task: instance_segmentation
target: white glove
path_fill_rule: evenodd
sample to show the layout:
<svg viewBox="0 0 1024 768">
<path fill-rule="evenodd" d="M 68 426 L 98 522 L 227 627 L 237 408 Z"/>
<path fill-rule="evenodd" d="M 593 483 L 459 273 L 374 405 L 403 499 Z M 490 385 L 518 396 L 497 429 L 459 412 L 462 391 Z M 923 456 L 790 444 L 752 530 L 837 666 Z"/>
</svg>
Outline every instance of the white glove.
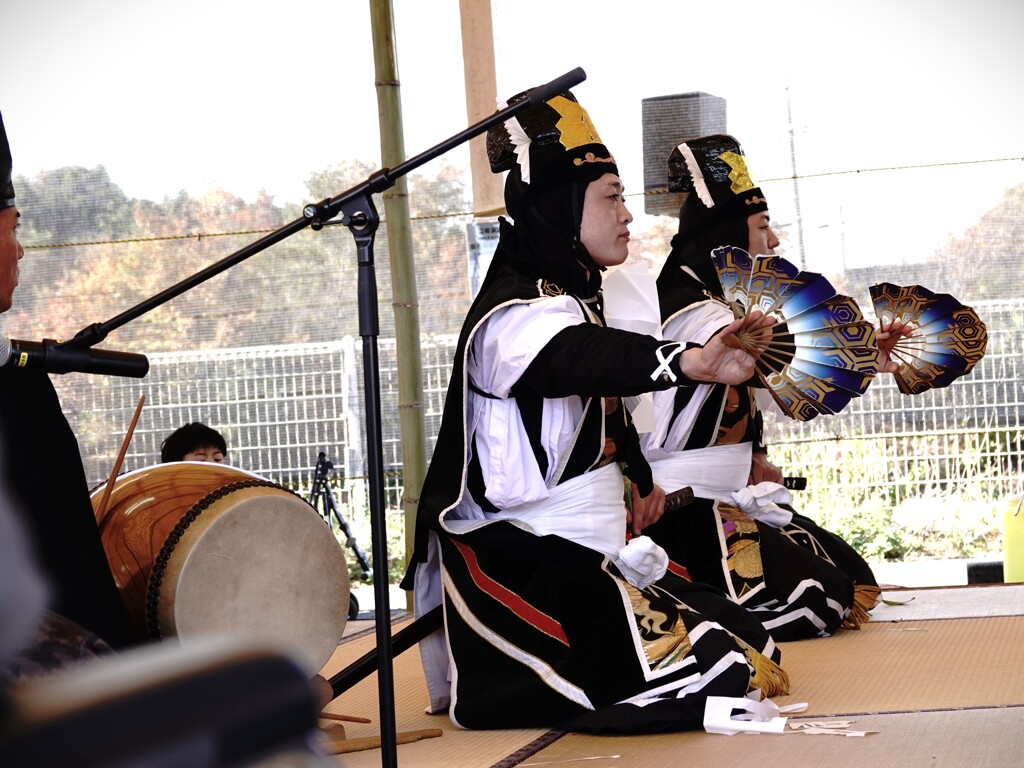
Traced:
<svg viewBox="0 0 1024 768">
<path fill-rule="evenodd" d="M 618 557 L 613 560 L 625 579 L 632 585 L 639 589 L 643 589 L 664 576 L 667 570 L 668 560 L 667 553 L 648 536 L 633 537 L 624 547 L 620 548 Z"/>
<path fill-rule="evenodd" d="M 732 499 L 741 510 L 751 517 L 773 527 L 780 528 L 790 523 L 792 519 L 792 513 L 779 507 L 777 503 L 789 504 L 792 499 L 791 493 L 782 485 L 768 481 L 745 487 L 731 494 Z"/>
</svg>

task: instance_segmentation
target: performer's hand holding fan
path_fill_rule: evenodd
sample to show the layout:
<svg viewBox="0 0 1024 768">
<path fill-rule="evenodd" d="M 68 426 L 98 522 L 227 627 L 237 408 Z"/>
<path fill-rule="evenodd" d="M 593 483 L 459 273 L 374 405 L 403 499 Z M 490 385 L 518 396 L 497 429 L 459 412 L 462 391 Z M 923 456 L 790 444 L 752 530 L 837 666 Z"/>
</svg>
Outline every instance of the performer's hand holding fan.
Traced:
<svg viewBox="0 0 1024 768">
<path fill-rule="evenodd" d="M 802 271 L 781 257 L 772 255 L 752 256 L 740 248 L 723 247 L 711 253 L 726 299 L 737 318 L 758 309 L 779 319 L 775 325 L 759 331 L 736 334 L 735 344 L 755 354 L 763 349 L 757 362 L 757 374 L 782 410 L 796 420 L 807 421 L 822 413 L 837 413 L 854 397 L 864 393 L 877 371 L 879 353 L 873 326 L 865 320 L 854 299 L 838 294 L 826 278 L 820 274 Z"/>
<path fill-rule="evenodd" d="M 894 334 L 886 345 L 890 357 L 900 367 L 894 373 L 898 387 L 905 394 L 916 394 L 928 389 L 948 386 L 955 379 L 970 372 L 985 353 L 987 342 L 987 329 L 974 310 L 948 294 L 936 294 L 920 285 L 901 286 L 890 283 L 881 283 L 868 288 L 882 332 L 903 325 L 910 330 Z"/>
</svg>

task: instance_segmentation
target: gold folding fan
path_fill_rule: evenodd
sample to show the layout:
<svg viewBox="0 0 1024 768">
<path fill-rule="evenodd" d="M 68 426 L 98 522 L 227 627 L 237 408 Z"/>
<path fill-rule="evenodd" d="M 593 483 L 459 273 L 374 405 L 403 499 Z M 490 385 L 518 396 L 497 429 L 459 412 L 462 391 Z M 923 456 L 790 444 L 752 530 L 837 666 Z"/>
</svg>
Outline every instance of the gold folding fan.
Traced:
<svg viewBox="0 0 1024 768">
<path fill-rule="evenodd" d="M 751 256 L 740 248 L 724 247 L 712 251 L 712 257 L 727 301 L 738 318 L 758 308 L 776 318 L 778 322 L 764 331 L 738 334 L 738 342 L 749 349 L 764 348 L 756 364 L 757 374 L 782 410 L 796 420 L 807 421 L 821 414 L 836 414 L 854 397 L 864 393 L 877 371 L 878 353 L 874 328 L 863 316 L 854 298 L 838 294 L 826 277 L 816 273 L 803 271 L 781 257 L 772 255 Z"/>
<path fill-rule="evenodd" d="M 912 335 L 899 338 L 890 356 L 900 366 L 895 376 L 898 387 L 905 394 L 916 394 L 929 389 L 945 387 L 957 378 L 970 372 L 978 361 L 984 356 L 987 344 L 987 329 L 974 310 L 948 294 L 937 294 L 919 285 L 901 286 L 890 283 L 881 283 L 868 288 L 883 332 L 895 321 L 902 321 L 911 327 Z"/>
</svg>

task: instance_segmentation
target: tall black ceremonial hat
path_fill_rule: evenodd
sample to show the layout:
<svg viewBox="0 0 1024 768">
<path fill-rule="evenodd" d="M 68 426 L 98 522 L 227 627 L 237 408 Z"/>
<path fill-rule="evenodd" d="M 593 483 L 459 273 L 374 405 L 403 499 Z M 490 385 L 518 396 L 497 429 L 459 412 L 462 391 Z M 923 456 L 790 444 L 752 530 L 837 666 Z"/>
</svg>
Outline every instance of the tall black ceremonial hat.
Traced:
<svg viewBox="0 0 1024 768">
<path fill-rule="evenodd" d="M 582 176 L 595 177 L 608 173 L 619 174 L 614 158 L 602 141 L 587 113 L 571 92 L 565 91 L 542 104 L 525 108 L 503 123 L 492 127 L 487 133 L 487 151 L 492 172 L 498 173 L 517 168 L 523 184 L 535 189 L 552 187 Z M 526 97 L 527 91 L 511 97 L 502 107 L 518 103 Z"/>
<path fill-rule="evenodd" d="M 687 194 L 681 212 L 680 232 L 686 231 L 691 238 L 719 223 L 736 218 L 746 218 L 752 214 L 767 210 L 768 205 L 763 193 L 751 178 L 743 151 L 736 139 L 728 134 L 714 134 L 680 142 L 671 152 L 668 162 L 668 188 L 670 192 Z"/>
<path fill-rule="evenodd" d="M 13 170 L 11 153 L 3 120 L 2 113 L 0 113 L 0 209 L 13 207 L 15 203 L 15 193 L 12 181 L 12 174 Z"/>
</svg>

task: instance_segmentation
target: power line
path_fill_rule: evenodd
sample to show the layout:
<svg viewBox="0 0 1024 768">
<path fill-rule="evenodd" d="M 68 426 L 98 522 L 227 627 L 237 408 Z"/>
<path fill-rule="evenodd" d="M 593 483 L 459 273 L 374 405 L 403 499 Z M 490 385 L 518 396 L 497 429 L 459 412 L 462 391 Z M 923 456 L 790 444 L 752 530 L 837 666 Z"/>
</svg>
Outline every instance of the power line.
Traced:
<svg viewBox="0 0 1024 768">
<path fill-rule="evenodd" d="M 765 182 L 795 181 L 806 179 L 859 174 L 915 170 L 923 169 L 1024 161 L 1024 156 L 992 159 L 959 161 L 899 166 L 891 166 L 831 171 L 807 174 L 793 174 L 789 176 L 768 178 L 761 180 Z M 235 236 L 248 236 L 265 234 L 276 230 L 270 229 L 254 229 L 238 231 L 199 233 L 142 238 L 134 238 L 32 245 L 23 245 L 25 250 L 43 250 L 60 248 L 157 242 Z M 422 221 L 463 218 L 478 216 L 474 211 L 461 211 L 451 213 L 414 215 L 410 217 L 410 221 Z M 627 193 L 626 197 L 637 197 L 648 195 L 668 194 L 667 188 L 646 190 L 641 192 Z M 381 223 L 386 225 L 386 220 L 382 218 Z"/>
<path fill-rule="evenodd" d="M 807 174 L 794 174 L 789 176 L 766 178 L 760 181 L 765 182 L 777 182 L 835 176 L 912 170 L 993 163 L 1019 162 L 1024 161 L 1024 157 L 1010 157 L 993 159 L 958 161 L 900 166 L 887 166 L 883 167 L 841 170 Z M 626 194 L 627 197 L 649 194 L 668 194 L 668 189 L 655 189 L 642 192 Z"/>
</svg>

